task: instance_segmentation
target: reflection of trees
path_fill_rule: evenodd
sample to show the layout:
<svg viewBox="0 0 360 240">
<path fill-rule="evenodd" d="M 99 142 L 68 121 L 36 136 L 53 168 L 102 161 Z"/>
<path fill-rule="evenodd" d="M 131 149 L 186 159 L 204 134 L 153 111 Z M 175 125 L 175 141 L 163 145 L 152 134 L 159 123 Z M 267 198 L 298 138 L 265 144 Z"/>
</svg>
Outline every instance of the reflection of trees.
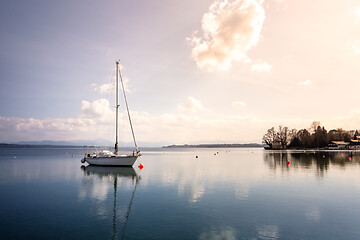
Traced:
<svg viewBox="0 0 360 240">
<path fill-rule="evenodd" d="M 294 163 L 295 164 L 304 168 L 308 168 L 307 169 L 311 168 L 313 159 L 313 156 L 308 154 L 301 154 L 291 153 L 291 159 Z"/>
<path fill-rule="evenodd" d="M 292 154 L 291 152 L 291 156 L 295 164 L 296 162 L 299 167 L 310 169 L 316 167 L 316 172 L 318 176 L 323 177 L 325 172 L 328 170 L 330 161 L 329 162 L 329 158 L 325 153 L 321 152 L 301 153 L 297 152 L 293 152 Z"/>
<path fill-rule="evenodd" d="M 264 161 L 269 167 L 271 169 L 275 170 L 279 168 L 282 170 L 288 170 L 287 162 L 288 160 L 291 162 L 291 166 L 309 169 L 315 169 L 318 176 L 323 177 L 324 173 L 329 169 L 330 165 L 334 165 L 344 167 L 349 164 L 360 164 L 360 152 L 348 151 L 339 152 L 337 151 L 315 151 L 307 152 L 293 151 L 295 152 L 287 151 L 281 151 L 277 152 L 269 151 L 264 151 Z"/>
<path fill-rule="evenodd" d="M 264 155 L 264 161 L 268 164 L 270 169 L 285 168 L 287 167 L 288 153 L 285 151 L 282 151 L 278 152 L 265 152 Z"/>
<path fill-rule="evenodd" d="M 349 152 L 332 152 L 328 153 L 330 154 L 332 164 L 341 165 L 339 166 L 344 166 L 348 164 L 354 163 L 359 164 L 360 162 L 360 152 L 351 151 Z"/>
</svg>

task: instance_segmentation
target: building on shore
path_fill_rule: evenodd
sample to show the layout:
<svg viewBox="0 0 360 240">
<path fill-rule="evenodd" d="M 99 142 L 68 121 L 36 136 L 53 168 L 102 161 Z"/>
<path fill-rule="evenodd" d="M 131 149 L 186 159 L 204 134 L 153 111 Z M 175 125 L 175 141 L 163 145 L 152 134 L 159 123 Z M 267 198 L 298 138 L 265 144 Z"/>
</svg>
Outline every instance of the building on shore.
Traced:
<svg viewBox="0 0 360 240">
<path fill-rule="evenodd" d="M 328 145 L 328 149 L 333 150 L 331 149 L 335 150 L 339 149 L 340 150 L 348 148 L 348 147 L 350 144 L 349 142 L 339 141 L 330 141 L 332 142 Z"/>
<path fill-rule="evenodd" d="M 360 148 L 360 137 L 357 137 L 357 139 L 352 139 L 351 138 L 350 143 L 348 147 L 348 148 L 354 150 L 359 150 Z"/>
</svg>

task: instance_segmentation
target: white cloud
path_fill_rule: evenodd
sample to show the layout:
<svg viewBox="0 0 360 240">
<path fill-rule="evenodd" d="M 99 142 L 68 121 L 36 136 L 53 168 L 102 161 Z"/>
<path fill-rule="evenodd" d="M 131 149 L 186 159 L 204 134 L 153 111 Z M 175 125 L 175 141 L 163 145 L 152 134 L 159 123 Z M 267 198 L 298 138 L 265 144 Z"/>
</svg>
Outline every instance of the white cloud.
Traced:
<svg viewBox="0 0 360 240">
<path fill-rule="evenodd" d="M 298 82 L 298 85 L 303 86 L 308 86 L 312 84 L 312 81 L 310 80 L 304 80 L 306 81 Z"/>
<path fill-rule="evenodd" d="M 198 115 L 194 115 L 181 112 L 173 114 L 162 114 L 158 115 L 145 112 L 141 112 L 131 111 L 132 119 L 135 133 L 138 141 L 153 143 L 176 143 L 180 144 L 185 143 L 211 142 L 215 143 L 232 142 L 261 142 L 261 139 L 266 130 L 272 126 L 285 125 L 291 128 L 295 128 L 300 129 L 309 126 L 312 120 L 306 119 L 263 119 L 250 115 L 241 115 L 237 114 L 231 115 L 215 113 L 208 110 L 202 112 Z M 112 141 L 114 138 L 114 111 L 106 100 L 99 99 L 92 102 L 83 101 L 81 107 L 82 113 L 80 116 L 71 118 L 56 118 L 40 119 L 28 118 L 0 117 L 0 142 L 43 140 L 49 139 L 62 141 L 83 140 L 91 141 L 96 140 Z M 328 129 L 339 127 L 338 123 L 341 121 L 343 128 L 348 130 L 357 129 L 360 123 L 360 110 L 355 110 L 346 115 L 331 119 L 319 119 L 324 125 Z M 197 111 L 204 109 L 201 103 L 196 99 L 189 97 L 186 104 L 182 105 L 183 111 Z M 122 142 L 131 142 L 131 136 L 125 112 L 120 112 L 120 119 L 124 119 Z M 236 101 L 233 106 L 244 106 L 240 101 Z"/>
<path fill-rule="evenodd" d="M 255 141 L 259 142 L 263 133 L 267 128 L 269 123 L 262 127 L 256 127 L 260 124 L 253 117 L 225 116 L 217 117 L 211 120 L 194 116 L 190 116 L 182 114 L 170 114 L 154 115 L 144 112 L 132 112 L 132 119 L 136 136 L 138 140 L 145 142 L 164 142 L 175 143 L 194 142 L 200 140 L 234 142 L 245 141 Z M 103 118 L 100 111 L 95 110 L 91 107 L 86 106 L 86 113 L 77 118 L 51 119 L 39 120 L 41 119 L 32 119 L 0 117 L 0 141 L 3 142 L 26 140 L 43 140 L 47 139 L 56 140 L 112 140 L 114 131 L 113 116 Z M 124 142 L 131 141 L 131 135 L 126 127 L 123 137 Z M 249 130 L 255 126 L 256 131 Z M 122 112 L 120 119 L 124 114 Z"/>
<path fill-rule="evenodd" d="M 131 93 L 129 92 L 134 92 L 137 90 L 135 89 L 130 88 L 129 83 L 130 83 L 130 79 L 125 75 L 123 73 L 123 69 L 125 68 L 124 65 L 120 64 L 119 65 L 120 71 L 122 78 L 125 90 L 125 91 Z M 121 87 L 120 76 L 119 78 L 119 88 L 122 92 Z M 114 83 L 115 81 L 115 75 L 114 77 Z M 115 87 L 114 88 L 115 90 Z"/>
<path fill-rule="evenodd" d="M 91 84 L 91 85 L 96 93 L 97 92 L 101 94 L 106 94 L 111 93 L 115 94 L 116 86 L 116 78 L 115 74 L 111 77 L 109 77 L 113 80 L 109 83 L 99 85 L 95 83 Z M 129 87 L 129 83 L 130 81 L 128 77 L 122 74 L 122 71 L 121 74 L 124 86 L 126 92 L 133 92 L 136 90 Z M 119 91 L 122 91 L 121 80 L 119 76 Z M 119 65 L 120 70 L 123 70 L 124 66 L 120 64 Z M 116 69 L 114 65 L 114 74 L 116 71 Z"/>
<path fill-rule="evenodd" d="M 252 65 L 251 67 L 251 71 L 264 72 L 270 72 L 272 67 L 271 65 L 264 61 L 264 62 L 257 63 Z"/>
<path fill-rule="evenodd" d="M 114 114 L 110 107 L 110 102 L 106 99 L 98 99 L 93 102 L 83 101 L 81 103 L 81 108 L 82 112 L 86 117 L 93 118 L 108 119 L 115 115 Z"/>
<path fill-rule="evenodd" d="M 129 87 L 129 82 L 130 82 L 129 78 L 128 78 L 125 76 L 121 77 L 123 78 L 123 82 L 125 90 L 125 91 L 130 93 L 131 92 L 135 92 L 136 90 Z"/>
<path fill-rule="evenodd" d="M 204 110 L 204 108 L 201 102 L 198 100 L 192 97 L 188 97 L 186 100 L 185 104 L 180 104 L 178 107 L 178 109 L 182 112 L 193 113 L 195 112 Z"/>
<path fill-rule="evenodd" d="M 198 37 L 197 31 L 194 32 L 192 37 L 187 39 L 193 44 L 192 57 L 200 68 L 208 70 L 228 70 L 232 65 L 232 61 L 241 61 L 246 62 L 250 61 L 247 52 L 258 43 L 263 24 L 265 17 L 265 11 L 260 2 L 253 0 L 241 0 L 229 1 L 226 0 L 222 1 L 215 1 L 210 7 L 208 12 L 203 15 L 202 22 L 203 37 Z"/>
<path fill-rule="evenodd" d="M 95 83 L 91 84 L 95 92 L 99 92 L 100 94 L 115 93 L 116 86 L 115 85 L 115 78 L 114 76 L 113 83 L 109 83 L 100 85 L 98 85 Z M 130 88 L 129 85 L 130 79 L 125 76 L 122 77 L 124 86 L 126 92 L 133 92 L 136 90 Z M 119 80 L 119 91 L 122 91 L 120 79 Z"/>
<path fill-rule="evenodd" d="M 232 105 L 234 106 L 232 107 L 245 107 L 246 105 L 247 104 L 241 101 L 234 101 Z"/>
<path fill-rule="evenodd" d="M 69 140 L 87 138 L 92 134 L 91 128 L 95 125 L 96 121 L 91 119 L 79 118 L 50 119 L 35 119 L 31 118 L 27 119 L 26 118 L 4 117 L 0 117 L 0 140 L 3 142 L 22 141 L 31 140 L 44 140 L 48 139 L 55 140 Z M 91 139 L 94 136 L 90 136 Z"/>
<path fill-rule="evenodd" d="M 154 115 L 144 112 L 138 112 L 132 111 L 131 114 L 135 133 L 138 140 L 144 142 L 192 143 L 200 141 L 204 141 L 217 143 L 230 142 L 261 142 L 261 137 L 268 128 L 286 123 L 289 127 L 307 126 L 309 121 L 283 120 L 276 120 L 272 119 L 262 120 L 254 116 L 238 115 L 231 116 L 222 114 L 220 115 L 208 112 L 203 117 L 181 114 L 183 113 Z M 77 118 L 49 119 L 33 119 L 0 117 L 0 142 L 4 142 L 26 140 L 43 140 L 47 139 L 56 140 L 108 140 L 110 141 L 114 139 L 114 115 L 103 109 L 106 104 L 99 104 L 99 101 L 83 104 L 83 114 Z M 121 139 L 125 142 L 131 142 L 131 134 L 127 126 L 128 122 L 124 122 L 124 132 Z M 126 113 L 120 113 L 120 119 L 126 119 Z"/>
<path fill-rule="evenodd" d="M 104 94 L 112 92 L 115 90 L 115 84 L 111 83 L 104 84 L 102 85 L 98 85 L 94 83 L 91 85 L 94 89 L 94 91 L 101 93 L 99 94 Z"/>
</svg>

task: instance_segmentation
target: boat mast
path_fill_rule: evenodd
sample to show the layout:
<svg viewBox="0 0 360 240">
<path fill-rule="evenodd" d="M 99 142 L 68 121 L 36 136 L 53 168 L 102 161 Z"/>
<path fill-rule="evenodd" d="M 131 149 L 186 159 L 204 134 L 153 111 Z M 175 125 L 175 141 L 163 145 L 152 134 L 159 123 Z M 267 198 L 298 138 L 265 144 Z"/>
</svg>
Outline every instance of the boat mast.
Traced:
<svg viewBox="0 0 360 240">
<path fill-rule="evenodd" d="M 119 70 L 119 74 L 121 82 L 124 98 L 126 106 L 128 117 L 132 133 L 134 143 L 136 150 L 137 154 L 138 153 L 140 152 L 137 145 L 134 132 L 131 119 L 129 110 L 127 100 L 124 86 L 122 77 L 120 69 Z"/>
<path fill-rule="evenodd" d="M 119 67 L 119 63 L 120 62 L 116 61 L 116 133 L 115 150 L 115 154 L 118 154 L 118 111 L 119 107 L 118 98 L 118 79 Z"/>
</svg>

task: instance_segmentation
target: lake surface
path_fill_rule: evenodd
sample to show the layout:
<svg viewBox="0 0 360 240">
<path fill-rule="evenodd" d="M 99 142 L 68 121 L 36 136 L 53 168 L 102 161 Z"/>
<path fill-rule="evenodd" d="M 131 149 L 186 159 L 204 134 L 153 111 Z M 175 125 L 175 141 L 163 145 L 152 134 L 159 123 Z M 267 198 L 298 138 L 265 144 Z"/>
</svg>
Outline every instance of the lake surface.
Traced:
<svg viewBox="0 0 360 240">
<path fill-rule="evenodd" d="M 145 151 L 132 168 L 111 168 L 82 166 L 80 160 L 85 152 L 85 149 L 0 149 L 0 239 L 328 239 L 360 239 L 360 152 L 270 152 L 259 149 L 157 149 Z M 137 167 L 141 162 L 145 167 L 141 170 Z"/>
</svg>

